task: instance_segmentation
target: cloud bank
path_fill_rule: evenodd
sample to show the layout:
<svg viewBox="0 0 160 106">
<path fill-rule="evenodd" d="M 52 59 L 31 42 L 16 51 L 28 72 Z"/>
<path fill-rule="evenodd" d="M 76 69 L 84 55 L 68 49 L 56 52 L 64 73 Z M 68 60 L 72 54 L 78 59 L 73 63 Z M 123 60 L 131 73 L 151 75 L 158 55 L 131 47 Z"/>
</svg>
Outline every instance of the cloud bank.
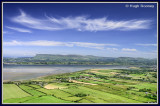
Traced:
<svg viewBox="0 0 160 106">
<path fill-rule="evenodd" d="M 27 41 L 25 42 L 13 40 L 14 41 L 8 42 L 3 42 L 3 45 L 6 46 L 64 46 L 71 47 L 75 46 L 82 47 L 90 48 L 99 49 L 104 50 L 102 49 L 107 49 L 108 46 L 120 46 L 116 44 L 101 44 L 95 43 L 81 42 L 63 42 L 51 41 L 43 40 L 31 41 Z M 116 48 L 113 48 L 114 51 Z M 112 49 L 111 47 L 110 49 Z"/>
<path fill-rule="evenodd" d="M 105 17 L 99 18 L 89 18 L 85 16 L 69 17 L 62 17 L 58 18 L 46 16 L 42 19 L 40 18 L 36 18 L 29 15 L 24 12 L 25 11 L 20 10 L 20 15 L 11 18 L 12 21 L 20 24 L 30 28 L 42 30 L 48 30 L 53 31 L 57 30 L 74 29 L 78 31 L 100 31 L 117 30 L 127 31 L 130 30 L 147 29 L 149 29 L 150 28 L 151 20 L 140 19 L 126 20 L 118 21 L 114 20 L 110 20 Z"/>
<path fill-rule="evenodd" d="M 135 45 L 144 46 L 157 46 L 157 44 L 137 44 Z"/>
<path fill-rule="evenodd" d="M 122 51 L 133 52 L 138 51 L 136 49 L 124 48 L 122 48 Z"/>
</svg>

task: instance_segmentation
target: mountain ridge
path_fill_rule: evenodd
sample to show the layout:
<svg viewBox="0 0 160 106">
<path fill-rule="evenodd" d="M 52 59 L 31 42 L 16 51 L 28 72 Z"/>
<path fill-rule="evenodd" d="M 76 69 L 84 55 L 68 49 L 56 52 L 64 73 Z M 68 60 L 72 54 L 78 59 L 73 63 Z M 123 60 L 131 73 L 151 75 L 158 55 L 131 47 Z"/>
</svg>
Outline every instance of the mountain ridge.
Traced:
<svg viewBox="0 0 160 106">
<path fill-rule="evenodd" d="M 74 64 L 85 65 L 108 65 L 106 64 L 115 65 L 156 65 L 157 61 L 156 59 L 137 58 L 131 57 L 103 57 L 88 55 L 70 55 L 48 54 L 37 54 L 37 55 L 33 57 L 29 57 L 25 58 L 26 57 L 16 58 L 5 58 L 3 59 L 4 64 L 8 64 L 12 63 L 17 64 L 61 64 L 70 65 Z"/>
</svg>

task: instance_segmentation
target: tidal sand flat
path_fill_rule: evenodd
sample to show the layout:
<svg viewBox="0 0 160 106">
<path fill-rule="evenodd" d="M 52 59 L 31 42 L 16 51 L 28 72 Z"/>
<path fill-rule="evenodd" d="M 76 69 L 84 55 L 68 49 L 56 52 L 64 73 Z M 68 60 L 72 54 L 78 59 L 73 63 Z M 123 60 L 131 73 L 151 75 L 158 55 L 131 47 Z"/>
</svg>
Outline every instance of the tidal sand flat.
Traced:
<svg viewBox="0 0 160 106">
<path fill-rule="evenodd" d="M 31 79 L 47 75 L 54 74 L 66 73 L 78 71 L 88 69 L 100 68 L 103 69 L 124 69 L 128 67 L 129 66 L 125 66 L 103 65 L 4 65 L 3 72 L 3 80 L 7 81 L 11 81 L 22 80 Z"/>
</svg>

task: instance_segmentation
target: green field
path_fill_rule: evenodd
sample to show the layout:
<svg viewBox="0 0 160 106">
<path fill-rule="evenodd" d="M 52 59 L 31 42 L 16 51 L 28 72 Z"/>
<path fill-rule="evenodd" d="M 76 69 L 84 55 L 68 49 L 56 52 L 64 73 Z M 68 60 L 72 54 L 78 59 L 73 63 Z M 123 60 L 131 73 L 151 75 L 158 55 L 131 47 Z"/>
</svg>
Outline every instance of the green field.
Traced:
<svg viewBox="0 0 160 106">
<path fill-rule="evenodd" d="M 20 98 L 24 97 L 31 96 L 31 95 L 25 92 L 17 86 L 14 84 L 4 84 L 3 87 L 3 100 L 14 98 Z"/>
<path fill-rule="evenodd" d="M 114 70 L 106 69 L 108 70 L 102 69 L 94 69 L 75 72 L 71 73 L 52 75 L 32 80 L 25 81 L 21 81 L 9 82 L 6 85 L 7 81 L 3 85 L 3 102 L 6 103 L 156 103 L 157 101 L 157 83 L 156 72 L 150 69 L 142 68 L 132 68 L 130 69 L 118 69 Z"/>
<path fill-rule="evenodd" d="M 26 101 L 26 103 L 70 103 L 70 101 L 68 101 L 62 100 L 52 96 L 41 96 L 43 97 L 39 97 L 31 100 Z"/>
</svg>

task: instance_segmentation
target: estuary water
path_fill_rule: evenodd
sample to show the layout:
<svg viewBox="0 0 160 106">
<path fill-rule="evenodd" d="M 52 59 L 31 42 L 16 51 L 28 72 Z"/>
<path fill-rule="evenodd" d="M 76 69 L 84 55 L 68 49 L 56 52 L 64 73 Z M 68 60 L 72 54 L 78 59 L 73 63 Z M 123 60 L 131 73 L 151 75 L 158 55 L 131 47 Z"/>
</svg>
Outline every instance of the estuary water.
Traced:
<svg viewBox="0 0 160 106">
<path fill-rule="evenodd" d="M 82 70 L 91 69 L 125 69 L 129 67 L 127 66 L 123 66 L 107 65 L 3 65 L 3 71 L 2 69 L 3 77 L 3 81 L 11 81 L 26 80 L 35 78 L 46 75 L 56 74 L 65 73 L 74 72 Z"/>
</svg>

